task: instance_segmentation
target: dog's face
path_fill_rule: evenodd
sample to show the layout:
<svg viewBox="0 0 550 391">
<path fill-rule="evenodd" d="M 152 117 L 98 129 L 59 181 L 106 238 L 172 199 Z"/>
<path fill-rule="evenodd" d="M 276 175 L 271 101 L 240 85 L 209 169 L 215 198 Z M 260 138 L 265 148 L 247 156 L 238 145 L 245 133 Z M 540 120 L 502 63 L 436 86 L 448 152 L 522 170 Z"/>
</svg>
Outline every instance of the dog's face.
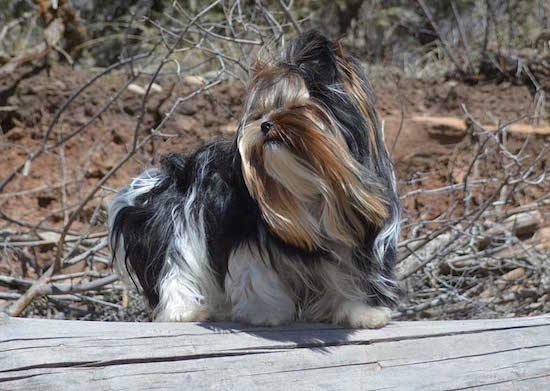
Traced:
<svg viewBox="0 0 550 391">
<path fill-rule="evenodd" d="M 388 213 L 379 185 L 369 173 L 368 163 L 358 161 L 360 154 L 352 150 L 359 148 L 362 155 L 376 155 L 377 145 L 369 145 L 369 123 L 367 101 L 360 102 L 361 80 L 349 65 L 331 42 L 310 39 L 305 46 L 298 43 L 278 63 L 256 63 L 239 132 L 238 145 L 242 161 L 242 173 L 249 192 L 258 203 L 264 220 L 272 232 L 286 243 L 308 251 L 328 250 L 331 245 L 354 246 L 364 238 L 367 226 L 380 227 Z"/>
</svg>

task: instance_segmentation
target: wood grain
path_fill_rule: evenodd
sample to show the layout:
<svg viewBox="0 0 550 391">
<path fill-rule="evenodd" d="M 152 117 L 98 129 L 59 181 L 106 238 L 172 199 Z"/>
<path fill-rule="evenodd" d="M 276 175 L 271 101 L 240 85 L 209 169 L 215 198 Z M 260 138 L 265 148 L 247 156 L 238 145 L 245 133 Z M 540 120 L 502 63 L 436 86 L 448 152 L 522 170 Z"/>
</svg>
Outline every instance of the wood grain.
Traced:
<svg viewBox="0 0 550 391">
<path fill-rule="evenodd" d="M 69 389 L 87 390 L 164 389 L 261 390 L 454 390 L 458 389 L 507 390 L 535 390 L 550 389 L 550 316 L 491 320 L 395 322 L 380 330 L 352 330 L 326 324 L 300 324 L 276 328 L 246 327 L 237 324 L 211 323 L 124 323 L 61 321 L 11 318 L 0 314 L 0 390 Z"/>
</svg>

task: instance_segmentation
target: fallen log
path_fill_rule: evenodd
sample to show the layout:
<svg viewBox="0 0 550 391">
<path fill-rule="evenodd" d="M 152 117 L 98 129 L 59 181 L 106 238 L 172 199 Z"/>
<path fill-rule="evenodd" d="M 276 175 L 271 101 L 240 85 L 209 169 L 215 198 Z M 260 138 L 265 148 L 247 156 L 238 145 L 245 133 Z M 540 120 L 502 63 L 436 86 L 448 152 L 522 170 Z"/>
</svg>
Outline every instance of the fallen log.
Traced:
<svg viewBox="0 0 550 391">
<path fill-rule="evenodd" d="M 13 318 L 0 314 L 0 389 L 19 390 L 48 389 L 109 390 L 136 389 L 297 390 L 372 390 L 385 388 L 398 390 L 503 389 L 550 389 L 550 315 L 537 317 L 487 320 L 395 322 L 380 330 L 353 330 L 326 324 L 299 324 L 279 328 L 248 327 L 230 323 L 142 323 L 63 321 Z"/>
<path fill-rule="evenodd" d="M 448 134 L 456 138 L 462 138 L 467 134 L 468 126 L 465 119 L 456 117 L 436 116 L 414 116 L 411 121 L 433 127 L 438 130 L 438 134 L 441 133 Z M 550 135 L 550 126 L 544 126 L 536 127 L 529 124 L 518 123 L 514 123 L 507 126 L 507 130 L 512 133 Z M 495 125 L 483 125 L 483 128 L 487 130 L 496 130 Z"/>
</svg>

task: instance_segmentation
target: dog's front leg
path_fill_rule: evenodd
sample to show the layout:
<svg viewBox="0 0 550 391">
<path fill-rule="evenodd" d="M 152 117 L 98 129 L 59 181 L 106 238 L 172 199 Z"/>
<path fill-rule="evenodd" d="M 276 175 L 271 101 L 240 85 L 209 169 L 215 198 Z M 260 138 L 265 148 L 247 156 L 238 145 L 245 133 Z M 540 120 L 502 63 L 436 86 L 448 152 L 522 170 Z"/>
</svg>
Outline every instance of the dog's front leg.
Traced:
<svg viewBox="0 0 550 391">
<path fill-rule="evenodd" d="M 356 276 L 353 272 L 337 264 L 322 261 L 317 271 L 317 281 L 323 285 L 323 294 L 304 312 L 307 319 L 314 321 L 329 321 L 354 328 L 367 328 L 374 329 L 384 327 L 391 319 L 391 311 L 388 307 L 368 304 L 371 298 L 361 288 Z"/>
<path fill-rule="evenodd" d="M 295 304 L 288 289 L 270 265 L 270 260 L 265 258 L 267 251 L 260 252 L 256 244 L 244 244 L 232 252 L 229 260 L 228 273 L 225 280 L 226 292 L 231 302 L 232 308 L 232 318 L 237 321 L 257 325 L 267 325 L 272 326 L 289 323 L 295 318 Z"/>
</svg>

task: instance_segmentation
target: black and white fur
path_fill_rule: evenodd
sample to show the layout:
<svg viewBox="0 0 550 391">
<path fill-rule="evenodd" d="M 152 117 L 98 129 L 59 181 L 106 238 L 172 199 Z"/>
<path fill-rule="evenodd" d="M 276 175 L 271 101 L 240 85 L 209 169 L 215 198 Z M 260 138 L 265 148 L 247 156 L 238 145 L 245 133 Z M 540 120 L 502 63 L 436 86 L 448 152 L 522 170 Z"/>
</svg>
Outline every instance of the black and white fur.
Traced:
<svg viewBox="0 0 550 391">
<path fill-rule="evenodd" d="M 280 59 L 273 63 L 261 64 L 252 82 L 238 133 L 233 139 L 215 141 L 203 146 L 190 155 L 170 154 L 162 160 L 160 168 L 149 169 L 116 195 L 109 207 L 110 242 L 117 271 L 127 282 L 131 280 L 141 287 L 157 321 L 196 321 L 229 319 L 257 325 L 279 325 L 297 320 L 334 322 L 355 327 L 379 328 L 390 320 L 390 307 L 396 304 L 398 292 L 394 269 L 399 223 L 398 205 L 393 170 L 383 143 L 381 132 L 371 100 L 362 107 L 353 99 L 341 78 L 342 69 L 351 69 L 355 78 L 351 83 L 371 98 L 368 82 L 355 62 L 339 53 L 337 46 L 317 33 L 311 32 L 300 36 L 290 43 Z M 309 107 L 293 105 L 295 101 L 303 101 L 322 111 L 320 129 L 331 127 L 330 139 L 345 146 L 346 154 L 332 158 L 345 160 L 350 183 L 343 175 L 342 188 L 356 182 L 362 189 L 346 191 L 344 200 L 337 197 L 328 198 L 340 185 L 327 190 L 322 167 L 316 169 L 308 162 L 309 156 L 301 155 L 280 141 L 255 140 L 267 136 L 263 125 L 281 112 L 281 120 L 308 115 Z M 308 204 L 295 216 L 269 211 L 270 195 L 253 190 L 255 176 L 249 176 L 247 163 L 255 165 L 266 181 L 273 181 L 291 197 Z M 272 227 L 279 222 L 292 224 L 292 218 L 310 220 L 301 224 L 315 231 L 313 245 L 298 245 Z M 356 191 L 380 200 L 382 223 L 376 224 L 350 206 L 358 196 Z M 261 142 L 262 163 L 248 161 L 247 148 Z M 345 222 L 350 219 L 361 225 L 361 236 Z M 251 119 L 253 111 L 261 113 Z M 331 213 L 338 218 L 326 219 Z M 347 61 L 343 68 L 337 63 Z"/>
</svg>

